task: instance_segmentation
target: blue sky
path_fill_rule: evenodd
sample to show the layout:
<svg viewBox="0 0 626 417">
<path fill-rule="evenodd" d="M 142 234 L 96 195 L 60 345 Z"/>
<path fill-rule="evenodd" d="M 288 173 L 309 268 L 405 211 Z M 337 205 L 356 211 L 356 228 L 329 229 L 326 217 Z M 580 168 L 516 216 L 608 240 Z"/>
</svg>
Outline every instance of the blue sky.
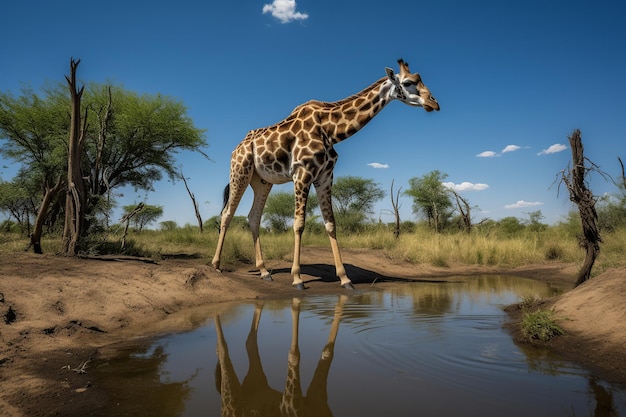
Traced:
<svg viewBox="0 0 626 417">
<path fill-rule="evenodd" d="M 230 153 L 249 130 L 270 125 L 286 117 L 294 107 L 310 99 L 333 101 L 352 95 L 385 75 L 385 67 L 397 68 L 397 58 L 403 58 L 423 79 L 441 105 L 441 111 L 429 113 L 393 101 L 360 132 L 335 147 L 340 156 L 334 176 L 352 175 L 375 180 L 388 194 L 392 180 L 405 191 L 409 179 L 437 170 L 447 174 L 447 180 L 474 206 L 474 220 L 512 216 L 528 218 L 526 213 L 541 210 L 546 224 L 560 221 L 572 208 L 564 188 L 558 194 L 555 179 L 571 160 L 567 137 L 575 128 L 581 129 L 586 156 L 614 178 L 619 174 L 618 156 L 626 158 L 626 1 L 438 1 L 400 0 L 393 2 L 287 0 L 167 1 L 50 2 L 12 0 L 3 5 L 0 52 L 0 89 L 18 94 L 24 84 L 37 90 L 50 82 L 60 82 L 69 71 L 70 56 L 81 60 L 77 77 L 84 81 L 113 82 L 138 93 L 165 94 L 184 102 L 196 126 L 207 130 L 209 162 L 199 154 L 182 153 L 177 156 L 205 219 L 220 212 L 222 189 L 227 184 Z M 174 220 L 180 225 L 196 222 L 191 202 L 182 183 L 162 182 L 149 194 L 124 189 L 121 204 L 143 201 L 164 207 L 163 220 Z M 597 195 L 616 192 L 615 185 L 593 175 L 590 186 Z M 392 221 L 388 196 L 377 205 L 373 218 Z M 409 197 L 400 197 L 402 220 L 414 220 Z M 18 167 L 0 160 L 0 176 L 8 181 Z M 249 191 L 236 214 L 247 215 L 251 200 Z M 274 189 L 291 191 L 290 183 Z"/>
</svg>

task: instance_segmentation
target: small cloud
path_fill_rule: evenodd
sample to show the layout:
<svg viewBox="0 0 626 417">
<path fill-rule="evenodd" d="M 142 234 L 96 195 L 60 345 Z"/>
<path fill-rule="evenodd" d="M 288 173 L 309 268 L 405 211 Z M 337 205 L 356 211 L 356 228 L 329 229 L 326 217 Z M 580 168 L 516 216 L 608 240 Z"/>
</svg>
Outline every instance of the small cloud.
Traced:
<svg viewBox="0 0 626 417">
<path fill-rule="evenodd" d="M 476 184 L 469 182 L 463 182 L 459 184 L 456 184 L 452 182 L 445 182 L 441 184 L 447 188 L 451 189 L 458 192 L 467 191 L 482 191 L 488 189 L 489 185 L 481 183 L 476 183 Z"/>
<path fill-rule="evenodd" d="M 492 158 L 497 156 L 501 156 L 503 154 L 516 151 L 523 148 L 521 146 L 510 144 L 512 145 L 508 145 L 499 153 L 497 153 L 493 151 L 484 151 L 476 155 L 477 157 L 488 158 Z"/>
<path fill-rule="evenodd" d="M 283 23 L 288 23 L 294 20 L 304 20 L 308 18 L 308 14 L 304 13 L 296 12 L 296 0 L 273 0 L 272 4 L 265 4 L 262 10 L 263 14 L 270 13 L 274 17 L 278 19 Z"/>
<path fill-rule="evenodd" d="M 561 152 L 567 149 L 567 146 L 562 144 L 554 144 L 549 147 L 548 148 L 543 150 L 536 155 L 543 155 Z"/>
<path fill-rule="evenodd" d="M 513 152 L 518 150 L 522 148 L 521 147 L 516 145 L 508 145 L 500 152 L 502 153 Z"/>
<path fill-rule="evenodd" d="M 372 162 L 374 163 L 368 163 L 367 165 L 373 168 L 378 169 L 384 169 L 389 168 L 389 165 L 387 164 L 383 164 L 376 162 Z"/>
<path fill-rule="evenodd" d="M 527 202 L 523 200 L 520 200 L 516 202 L 517 203 L 506 205 L 503 207 L 506 209 L 512 209 L 530 207 L 539 206 L 545 204 L 541 202 Z"/>
</svg>

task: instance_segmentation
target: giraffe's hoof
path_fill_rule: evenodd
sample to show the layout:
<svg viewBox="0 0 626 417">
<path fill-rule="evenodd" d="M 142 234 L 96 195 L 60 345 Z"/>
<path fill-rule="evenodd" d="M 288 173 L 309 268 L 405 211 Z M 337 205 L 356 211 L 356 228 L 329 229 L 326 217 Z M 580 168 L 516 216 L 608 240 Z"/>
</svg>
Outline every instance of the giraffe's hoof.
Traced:
<svg viewBox="0 0 626 417">
<path fill-rule="evenodd" d="M 344 284 L 341 286 L 345 289 L 350 290 L 354 290 L 355 288 L 351 282 L 349 282 Z"/>
<path fill-rule="evenodd" d="M 300 284 L 294 284 L 293 287 L 298 290 L 300 291 L 305 289 L 305 287 L 303 283 L 298 283 Z"/>
<path fill-rule="evenodd" d="M 273 281 L 273 279 L 271 275 L 272 274 L 267 274 L 263 276 L 262 275 L 262 280 L 269 281 Z"/>
</svg>

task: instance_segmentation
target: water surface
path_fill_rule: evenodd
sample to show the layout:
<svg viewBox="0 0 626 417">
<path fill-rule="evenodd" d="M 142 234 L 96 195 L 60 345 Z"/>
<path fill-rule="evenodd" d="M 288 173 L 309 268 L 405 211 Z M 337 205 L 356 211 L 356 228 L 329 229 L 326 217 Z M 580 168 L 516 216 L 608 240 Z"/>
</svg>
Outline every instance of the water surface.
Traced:
<svg viewBox="0 0 626 417">
<path fill-rule="evenodd" d="M 320 296 L 230 305 L 217 316 L 209 309 L 203 324 L 193 331 L 165 336 L 153 341 L 120 349 L 113 358 L 97 362 L 93 370 L 119 405 L 112 411 L 115 415 L 178 416 L 431 416 L 626 416 L 626 390 L 598 380 L 586 370 L 540 350 L 516 346 L 502 326 L 507 317 L 501 308 L 527 297 L 549 297 L 559 290 L 540 282 L 516 277 L 490 276 L 456 282 L 399 284 L 388 290 L 359 290 L 354 295 Z"/>
</svg>

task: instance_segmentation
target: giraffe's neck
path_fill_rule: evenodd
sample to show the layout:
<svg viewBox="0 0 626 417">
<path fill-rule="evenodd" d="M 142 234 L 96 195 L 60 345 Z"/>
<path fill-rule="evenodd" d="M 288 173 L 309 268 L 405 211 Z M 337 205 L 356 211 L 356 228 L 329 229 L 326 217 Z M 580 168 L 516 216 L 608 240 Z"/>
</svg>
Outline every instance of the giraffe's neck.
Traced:
<svg viewBox="0 0 626 417">
<path fill-rule="evenodd" d="M 356 133 L 381 111 L 392 99 L 390 94 L 393 85 L 386 76 L 358 93 L 339 101 L 333 102 L 310 101 L 300 106 L 301 110 L 315 112 L 321 128 L 325 135 L 334 143 L 341 142 Z"/>
</svg>

